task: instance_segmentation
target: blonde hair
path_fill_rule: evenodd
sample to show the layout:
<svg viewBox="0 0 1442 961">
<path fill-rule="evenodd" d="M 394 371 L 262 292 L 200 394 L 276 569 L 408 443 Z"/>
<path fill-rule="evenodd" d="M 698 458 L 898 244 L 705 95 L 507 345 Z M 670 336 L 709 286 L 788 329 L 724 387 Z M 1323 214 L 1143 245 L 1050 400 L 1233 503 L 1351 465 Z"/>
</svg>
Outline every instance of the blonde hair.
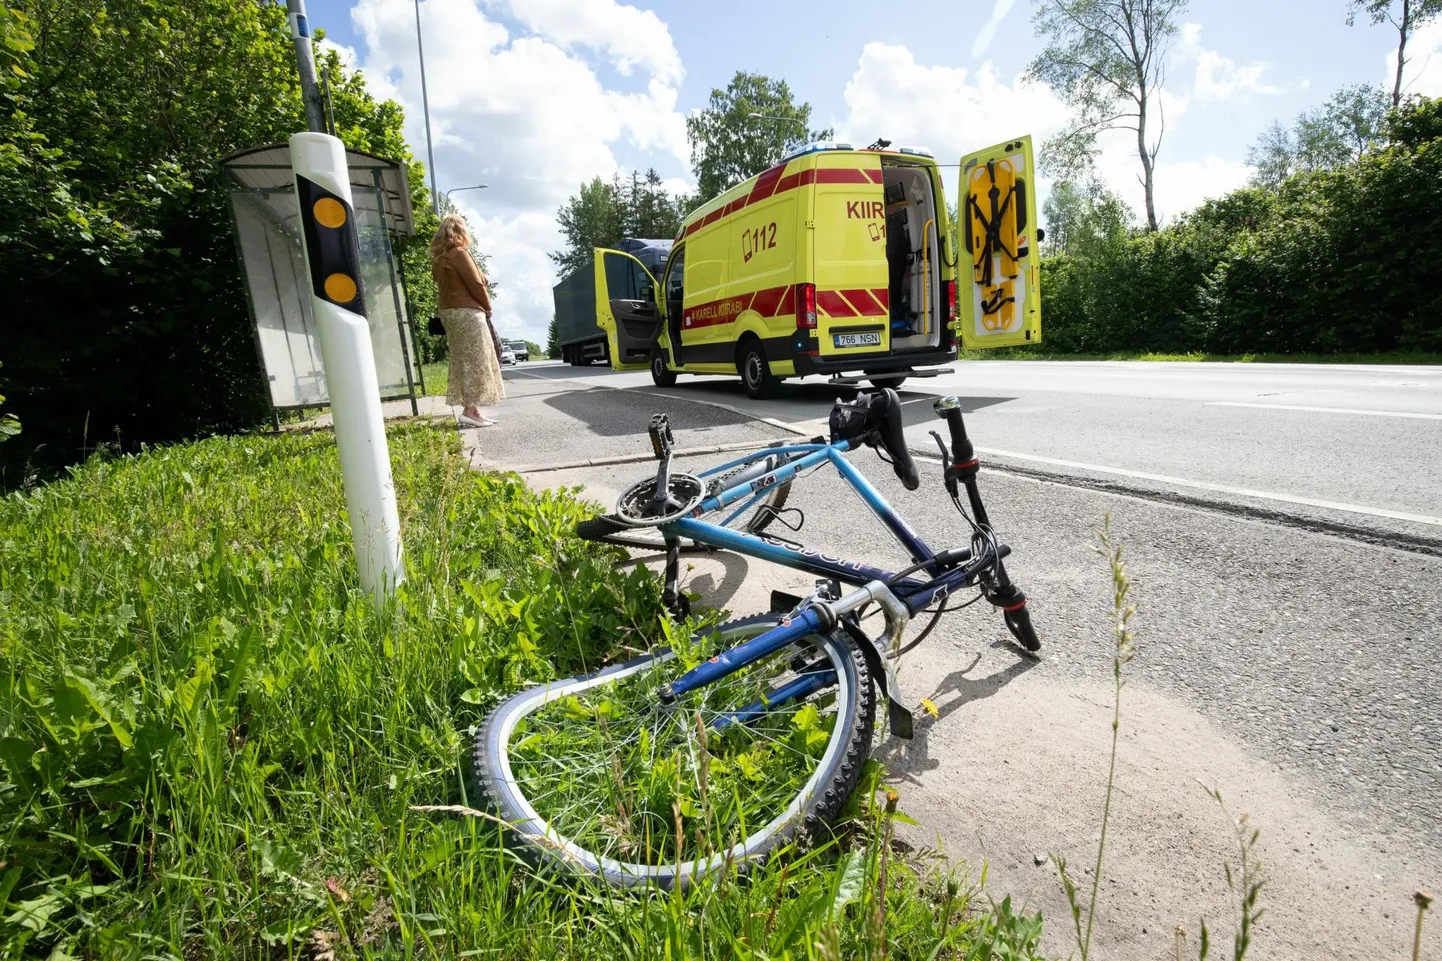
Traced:
<svg viewBox="0 0 1442 961">
<path fill-rule="evenodd" d="M 457 214 L 448 214 L 441 220 L 439 228 L 429 246 L 429 252 L 432 260 L 436 260 L 453 248 L 469 248 L 471 240 L 465 219 Z"/>
</svg>

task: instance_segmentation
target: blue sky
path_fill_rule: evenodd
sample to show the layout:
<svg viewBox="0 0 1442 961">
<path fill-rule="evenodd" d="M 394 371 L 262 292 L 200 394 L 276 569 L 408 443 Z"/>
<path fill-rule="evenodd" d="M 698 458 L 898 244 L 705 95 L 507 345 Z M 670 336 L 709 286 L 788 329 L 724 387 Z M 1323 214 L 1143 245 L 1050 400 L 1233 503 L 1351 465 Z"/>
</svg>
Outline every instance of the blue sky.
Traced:
<svg viewBox="0 0 1442 961">
<path fill-rule="evenodd" d="M 787 79 L 798 98 L 812 103 L 814 122 L 860 144 L 881 135 L 896 142 L 930 146 L 944 159 L 1029 131 L 1042 140 L 1066 121 L 1065 111 L 1048 90 L 1019 81 L 1039 45 L 1031 30 L 1032 0 L 972 0 L 899 4 L 733 0 L 715 3 L 585 0 L 422 0 L 428 80 L 440 189 L 489 182 L 489 190 L 459 193 L 454 198 L 469 216 L 501 286 L 496 318 L 506 334 L 544 340 L 554 276 L 545 253 L 558 247 L 554 210 L 584 180 L 620 169 L 654 166 L 678 188 L 690 180 L 683 118 L 741 68 Z M 1396 35 L 1389 27 L 1346 26 L 1346 0 L 1193 0 L 1171 54 L 1163 99 L 1168 122 L 1158 170 L 1158 213 L 1169 218 L 1246 180 L 1246 148 L 1274 118 L 1286 122 L 1345 84 L 1386 82 Z M 374 92 L 397 99 L 406 108 L 408 137 L 417 158 L 425 158 L 412 0 L 310 0 L 309 17 L 365 71 Z M 1413 39 L 1407 74 L 1413 92 L 1442 94 L 1442 25 L 1431 25 Z M 1108 182 L 1140 210 L 1134 156 L 1122 136 L 1105 146 L 1100 167 Z"/>
</svg>

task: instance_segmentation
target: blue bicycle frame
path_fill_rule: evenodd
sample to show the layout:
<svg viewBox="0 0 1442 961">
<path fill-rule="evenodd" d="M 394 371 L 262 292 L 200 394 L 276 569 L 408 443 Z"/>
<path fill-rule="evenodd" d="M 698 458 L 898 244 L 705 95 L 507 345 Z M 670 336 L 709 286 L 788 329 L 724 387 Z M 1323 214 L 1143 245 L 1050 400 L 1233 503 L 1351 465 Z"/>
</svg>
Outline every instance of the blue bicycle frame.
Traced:
<svg viewBox="0 0 1442 961">
<path fill-rule="evenodd" d="M 800 472 L 829 461 L 907 551 L 914 562 L 929 561 L 937 556 L 884 498 L 843 455 L 852 448 L 849 441 L 843 440 L 827 444 L 810 443 L 769 448 L 711 469 L 697 476 L 703 479 L 773 456 L 804 455 L 758 477 L 748 480 L 703 501 L 688 517 L 660 526 L 661 532 L 668 538 L 686 537 L 698 543 L 729 550 L 853 585 L 890 580 L 894 573 L 859 562 L 834 557 L 774 536 L 737 531 L 724 526 L 777 485 L 792 481 Z M 962 566 L 944 572 L 934 565 L 929 569 L 935 578 L 928 582 L 905 577 L 891 586 L 914 615 L 948 595 L 951 591 L 968 586 L 973 576 Z M 739 508 L 718 524 L 697 519 L 744 501 Z"/>
<path fill-rule="evenodd" d="M 847 440 L 824 444 L 818 443 L 773 447 L 698 474 L 702 479 L 773 456 L 802 455 L 758 477 L 751 478 L 702 501 L 690 516 L 660 526 L 660 530 L 670 541 L 682 537 L 853 585 L 893 582 L 894 573 L 859 562 L 833 557 L 773 536 L 730 529 L 724 526 L 779 484 L 790 482 L 798 473 L 829 461 L 903 546 L 918 565 L 937 560 L 937 556 L 844 455 L 852 446 Z M 804 637 L 823 629 L 822 616 L 809 608 L 778 627 L 712 657 L 673 683 L 667 695 L 673 698 L 713 682 Z M 924 581 L 911 577 L 896 579 L 889 587 L 912 616 L 975 582 L 977 571 L 969 551 L 926 566 L 933 578 Z M 782 703 L 810 695 L 826 683 L 826 677 L 809 676 L 771 693 L 766 699 L 717 722 L 716 727 L 744 721 Z M 739 503 L 740 507 L 718 525 L 697 519 Z"/>
</svg>

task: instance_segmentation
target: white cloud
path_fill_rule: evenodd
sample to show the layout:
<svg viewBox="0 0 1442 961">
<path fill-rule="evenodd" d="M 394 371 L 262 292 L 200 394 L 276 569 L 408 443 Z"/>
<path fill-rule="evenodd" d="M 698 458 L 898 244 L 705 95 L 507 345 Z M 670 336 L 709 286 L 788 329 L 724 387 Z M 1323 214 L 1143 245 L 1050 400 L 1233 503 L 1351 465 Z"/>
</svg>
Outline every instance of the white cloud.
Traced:
<svg viewBox="0 0 1442 961">
<path fill-rule="evenodd" d="M 898 144 L 931 146 L 941 163 L 954 162 L 966 153 L 1026 132 L 1040 140 L 1061 130 L 1069 114 L 1063 104 L 1043 85 L 999 77 L 990 61 L 978 69 L 920 65 L 907 47 L 874 42 L 864 46 L 855 71 L 843 93 L 849 114 L 836 123 L 839 139 L 863 145 L 881 136 Z"/>
<path fill-rule="evenodd" d="M 1442 96 L 1442 19 L 1425 24 L 1409 38 L 1407 60 L 1403 75 L 1403 94 L 1414 94 L 1432 97 Z M 1385 88 L 1390 92 L 1394 86 L 1397 63 L 1397 52 L 1394 46 L 1386 56 L 1387 70 L 1382 82 Z"/>
<path fill-rule="evenodd" d="M 353 47 L 337 43 L 327 39 L 321 39 L 315 44 L 323 51 L 334 51 L 338 53 L 342 66 L 349 71 L 356 68 L 359 62 L 357 51 Z"/>
<path fill-rule="evenodd" d="M 994 39 L 1000 25 L 1008 15 L 1015 4 L 1015 0 L 995 0 L 991 16 L 976 36 L 971 51 L 973 57 L 981 57 L 986 53 Z"/>
<path fill-rule="evenodd" d="M 1046 86 L 998 76 L 991 62 L 976 70 L 919 64 L 906 46 L 867 43 L 844 93 L 848 116 L 836 122 L 839 139 L 866 144 L 880 135 L 896 143 L 932 146 L 940 163 L 955 163 L 962 155 L 1021 134 L 1032 134 L 1036 148 L 1067 125 L 1069 110 Z M 1218 196 L 1244 183 L 1250 170 L 1242 162 L 1211 156 L 1201 160 L 1173 160 L 1164 148 L 1156 172 L 1156 203 L 1160 217 L 1175 217 L 1209 197 Z M 1134 132 L 1119 129 L 1100 136 L 1098 167 L 1105 182 L 1128 202 L 1140 218 L 1144 207 Z M 1159 97 L 1168 130 L 1174 130 L 1190 101 L 1164 89 Z M 1051 184 L 1043 177 L 1039 186 L 1039 202 L 1044 202 Z M 955 172 L 948 167 L 945 179 L 949 186 L 956 184 Z"/>
<path fill-rule="evenodd" d="M 683 68 L 666 27 L 653 14 L 607 0 L 516 0 L 506 6 L 523 29 L 514 34 L 473 0 L 425 0 L 420 9 L 424 29 L 426 76 L 440 190 L 477 183 L 489 183 L 489 190 L 455 195 L 469 215 L 501 289 L 496 302 L 496 321 L 509 334 L 542 340 L 552 313 L 550 289 L 556 280 L 546 253 L 561 246 L 554 218 L 556 207 L 592 176 L 607 178 L 618 168 L 613 146 L 622 143 L 683 161 L 688 157 L 682 116 L 675 107 Z M 420 160 L 426 153 L 416 42 L 415 8 L 411 0 L 358 0 L 351 17 L 364 42 L 361 65 L 373 94 L 396 99 L 406 110 L 406 138 Z M 645 81 L 628 90 L 610 89 L 598 76 L 597 63 Z"/>
<path fill-rule="evenodd" d="M 536 33 L 566 47 L 582 46 L 604 51 L 611 56 L 618 72 L 628 76 L 637 65 L 644 68 L 663 84 L 678 84 L 683 76 L 681 61 L 667 27 L 653 12 L 622 5 L 610 0 L 510 0 L 507 4 L 512 15 Z"/>
<path fill-rule="evenodd" d="M 1286 92 L 1287 87 L 1264 82 L 1263 77 L 1269 65 L 1262 61 L 1241 65 L 1216 51 L 1204 48 L 1201 44 L 1202 25 L 1195 23 L 1185 23 L 1182 28 L 1180 41 L 1174 52 L 1179 65 L 1195 64 L 1191 95 L 1201 102 L 1224 102 L 1246 94 L 1273 96 Z"/>
</svg>

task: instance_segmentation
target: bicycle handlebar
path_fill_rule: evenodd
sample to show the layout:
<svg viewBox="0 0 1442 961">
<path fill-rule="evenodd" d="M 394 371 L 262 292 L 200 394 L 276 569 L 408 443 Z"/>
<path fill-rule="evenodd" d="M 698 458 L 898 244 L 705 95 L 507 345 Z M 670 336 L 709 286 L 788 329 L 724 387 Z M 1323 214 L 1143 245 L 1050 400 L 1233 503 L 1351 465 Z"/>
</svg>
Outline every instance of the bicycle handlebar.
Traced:
<svg viewBox="0 0 1442 961">
<path fill-rule="evenodd" d="M 938 416 L 946 420 L 951 438 L 951 462 L 948 466 L 949 470 L 964 470 L 975 467 L 977 460 L 973 446 L 967 434 L 958 398 L 951 396 L 939 398 L 935 401 L 933 407 Z"/>
</svg>

